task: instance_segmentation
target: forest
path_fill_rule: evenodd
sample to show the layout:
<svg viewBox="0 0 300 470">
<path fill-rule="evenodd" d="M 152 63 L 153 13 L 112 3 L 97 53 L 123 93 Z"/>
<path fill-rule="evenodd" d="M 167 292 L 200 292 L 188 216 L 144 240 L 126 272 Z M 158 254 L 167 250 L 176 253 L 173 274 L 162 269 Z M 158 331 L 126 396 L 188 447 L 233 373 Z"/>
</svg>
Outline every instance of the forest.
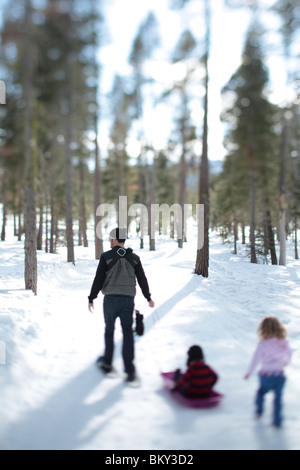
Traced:
<svg viewBox="0 0 300 470">
<path fill-rule="evenodd" d="M 169 10 L 181 16 L 195 3 L 199 12 L 199 30 L 196 35 L 185 23 L 166 61 L 170 66 L 180 66 L 181 74 L 163 84 L 157 84 L 149 71 L 160 46 L 160 23 L 154 12 L 148 12 L 136 31 L 128 57 L 128 75 L 116 72 L 108 94 L 102 87 L 102 71 L 105 66 L 99 52 L 104 47 L 109 28 L 105 15 L 104 1 L 89 0 L 7 0 L 1 8 L 0 38 L 0 78 L 6 86 L 6 102 L 0 105 L 0 200 L 2 212 L 1 242 L 5 242 L 7 215 L 13 215 L 15 236 L 25 244 L 25 288 L 37 292 L 37 250 L 56 253 L 60 245 L 67 246 L 67 262 L 76 263 L 75 245 L 88 246 L 88 226 L 94 227 L 95 259 L 100 259 L 104 244 L 95 231 L 100 219 L 96 209 L 102 204 L 118 204 L 119 196 L 127 196 L 129 204 L 142 204 L 150 208 L 152 204 L 204 204 L 204 245 L 195 254 L 195 273 L 207 278 L 209 267 L 209 231 L 216 230 L 226 242 L 231 242 L 235 253 L 238 238 L 248 246 L 250 263 L 267 262 L 286 265 L 286 242 L 292 239 L 296 259 L 298 259 L 297 236 L 300 214 L 300 81 L 299 66 L 300 0 L 223 0 L 224 5 L 234 11 L 247 10 L 250 18 L 249 27 L 245 34 L 240 64 L 222 90 L 223 110 L 219 118 L 223 121 L 225 157 L 217 171 L 210 158 L 210 149 L 208 144 L 210 103 L 209 96 L 211 77 L 210 60 L 214 0 L 169 0 Z M 145 108 L 164 102 L 173 120 L 168 140 L 163 147 L 156 147 L 144 124 Z M 269 73 L 265 58 L 271 54 L 278 54 L 286 71 L 286 99 L 279 104 L 271 101 Z M 184 232 L 178 237 L 175 222 L 169 234 L 182 250 L 187 240 Z M 134 223 L 137 235 L 141 234 L 141 214 L 137 214 Z M 138 144 L 138 153 L 134 156 L 128 142 L 134 138 Z M 109 122 L 107 137 L 101 134 L 101 122 Z M 195 101 L 201 108 L 201 114 L 192 112 Z M 150 237 L 149 248 L 155 251 L 155 237 Z M 277 20 L 269 23 L 264 20 L 266 13 Z M 108 141 L 105 154 L 100 144 L 103 140 Z M 145 243 L 141 235 L 141 249 Z M 162 232 L 158 225 L 157 236 Z M 273 36 L 279 39 L 272 43 Z"/>
</svg>

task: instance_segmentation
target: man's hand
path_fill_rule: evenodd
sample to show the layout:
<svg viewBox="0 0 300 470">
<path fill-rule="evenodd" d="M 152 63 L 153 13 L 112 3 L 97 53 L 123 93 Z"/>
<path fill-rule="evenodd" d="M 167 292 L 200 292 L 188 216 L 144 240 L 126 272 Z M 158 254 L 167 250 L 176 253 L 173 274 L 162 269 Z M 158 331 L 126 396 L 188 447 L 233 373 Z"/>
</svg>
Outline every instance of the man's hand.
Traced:
<svg viewBox="0 0 300 470">
<path fill-rule="evenodd" d="M 94 304 L 93 303 L 89 303 L 88 308 L 91 313 L 93 313 L 94 308 Z"/>
<path fill-rule="evenodd" d="M 155 305 L 153 300 L 151 299 L 149 302 L 149 307 L 153 308 Z"/>
</svg>

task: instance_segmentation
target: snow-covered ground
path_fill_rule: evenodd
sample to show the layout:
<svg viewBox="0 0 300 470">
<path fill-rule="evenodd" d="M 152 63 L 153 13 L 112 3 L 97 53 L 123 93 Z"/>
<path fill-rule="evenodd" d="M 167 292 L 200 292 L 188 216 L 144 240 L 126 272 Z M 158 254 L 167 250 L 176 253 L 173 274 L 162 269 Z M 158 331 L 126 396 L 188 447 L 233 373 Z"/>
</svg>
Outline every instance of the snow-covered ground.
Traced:
<svg viewBox="0 0 300 470">
<path fill-rule="evenodd" d="M 132 246 L 141 257 L 156 306 L 151 310 L 138 289 L 135 306 L 145 315 L 145 335 L 136 339 L 136 364 L 141 380 L 141 388 L 128 388 L 121 378 L 112 379 L 104 378 L 95 366 L 95 360 L 103 350 L 102 294 L 95 303 L 95 314 L 87 310 L 87 299 L 97 266 L 93 248 L 76 248 L 76 266 L 67 263 L 65 249 L 61 249 L 57 255 L 39 253 L 38 296 L 24 290 L 23 271 L 24 243 L 15 241 L 10 226 L 6 242 L 0 242 L 0 363 L 0 381 L 1 397 L 0 420 L 0 449 L 84 449 L 117 450 L 276 449 L 291 450 L 300 448 L 300 346 L 300 262 L 293 260 L 291 248 L 286 267 L 250 263 L 239 245 L 239 255 L 232 255 L 230 245 L 224 245 L 216 235 L 211 235 L 209 279 L 193 275 L 196 251 L 196 243 L 190 242 L 180 251 L 174 241 L 163 239 L 157 241 L 155 252 L 140 250 L 138 240 L 129 240 L 126 246 Z M 265 315 L 277 315 L 287 328 L 291 347 L 294 351 L 292 361 L 286 371 L 288 379 L 284 393 L 284 425 L 279 431 L 271 426 L 272 397 L 267 395 L 265 416 L 258 422 L 254 419 L 253 404 L 257 383 L 255 375 L 246 382 L 243 378 L 257 342 L 256 327 Z M 206 360 L 220 375 L 216 389 L 226 395 L 220 407 L 208 410 L 184 408 L 172 401 L 162 387 L 160 372 L 185 367 L 187 349 L 193 344 L 200 344 L 204 349 Z M 120 328 L 117 324 L 115 366 L 122 372 Z M 110 248 L 105 241 L 104 249 Z"/>
</svg>

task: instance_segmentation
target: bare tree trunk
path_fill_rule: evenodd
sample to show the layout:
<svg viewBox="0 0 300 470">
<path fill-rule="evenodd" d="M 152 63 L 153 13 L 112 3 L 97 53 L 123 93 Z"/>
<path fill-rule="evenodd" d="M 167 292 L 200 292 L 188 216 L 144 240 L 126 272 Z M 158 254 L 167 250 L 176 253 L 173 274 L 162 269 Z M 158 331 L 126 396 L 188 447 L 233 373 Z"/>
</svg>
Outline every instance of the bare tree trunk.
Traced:
<svg viewBox="0 0 300 470">
<path fill-rule="evenodd" d="M 210 47 L 210 22 L 211 18 L 210 9 L 210 0 L 205 0 L 205 8 L 206 36 L 205 40 L 206 44 L 206 48 L 204 60 L 205 60 L 205 87 L 204 110 L 203 137 L 203 144 L 199 183 L 199 203 L 204 205 L 204 221 L 198 221 L 198 224 L 203 223 L 204 235 L 202 247 L 197 246 L 197 253 L 195 269 L 195 273 L 207 278 L 209 274 L 208 270 L 209 266 L 209 175 L 208 152 L 208 102 L 209 80 L 209 72 L 208 68 Z"/>
<path fill-rule="evenodd" d="M 43 207 L 41 203 L 39 210 L 39 220 L 37 236 L 37 250 L 42 250 L 43 240 Z"/>
<path fill-rule="evenodd" d="M 49 249 L 50 253 L 54 254 L 56 252 L 55 249 L 55 241 L 54 243 L 55 235 L 55 225 L 56 225 L 55 206 L 54 187 L 55 183 L 54 170 L 55 168 L 54 157 L 52 154 L 51 158 L 50 173 L 50 180 L 49 184 L 50 190 L 50 240 Z"/>
<path fill-rule="evenodd" d="M 35 172 L 33 148 L 33 126 L 32 122 L 33 116 L 33 63 L 32 18 L 32 9 L 31 0 L 26 0 L 25 21 L 25 38 L 24 77 L 24 89 L 25 111 L 25 274 L 25 289 L 32 290 L 35 295 L 37 294 L 37 255 L 36 251 L 37 247 L 36 236 L 36 205 L 35 182 Z"/>
<path fill-rule="evenodd" d="M 183 242 L 185 238 L 185 223 L 183 215 L 184 213 L 184 206 L 186 198 L 186 165 L 185 152 L 184 129 L 184 123 L 182 131 L 183 134 L 182 139 L 183 137 L 182 148 L 182 153 L 180 161 L 179 170 L 179 180 L 180 186 L 179 199 L 179 203 L 181 208 L 182 218 L 181 223 L 181 227 L 178 227 L 179 231 L 178 240 L 178 247 L 183 249 Z"/>
<path fill-rule="evenodd" d="M 70 50 L 67 57 L 66 71 L 68 79 L 68 85 L 65 92 L 66 102 L 68 109 L 66 117 L 65 153 L 66 161 L 66 230 L 67 252 L 67 261 L 75 264 L 74 242 L 73 227 L 73 184 L 72 171 L 73 167 L 72 162 L 72 152 L 71 148 L 72 138 L 72 129 L 73 87 L 74 59 L 72 50 Z M 70 5 L 67 22 L 67 35 L 69 47 L 72 43 L 72 22 L 71 18 L 72 12 L 72 5 Z"/>
<path fill-rule="evenodd" d="M 142 158 L 142 152 L 139 156 L 139 163 L 138 167 L 139 173 L 139 202 L 140 204 L 144 204 L 144 175 L 143 165 Z M 139 230 L 140 228 L 140 249 L 144 249 L 144 237 L 145 227 L 144 225 L 145 223 L 142 212 L 141 214 L 140 225 Z M 141 152 L 143 151 L 142 149 Z"/>
<path fill-rule="evenodd" d="M 97 231 L 97 225 L 101 223 L 101 217 L 97 216 L 97 209 L 101 204 L 101 165 L 99 148 L 98 139 L 98 116 L 96 113 L 94 119 L 95 141 L 95 159 L 94 182 L 94 219 L 95 241 L 95 259 L 99 260 L 103 251 L 103 242 L 101 230 L 101 225 L 99 225 Z M 98 231 L 100 227 L 100 232 Z"/>
<path fill-rule="evenodd" d="M 50 232 L 50 253 L 52 253 L 52 254 L 56 252 L 55 247 L 55 242 L 56 228 L 56 224 L 55 213 L 53 195 L 51 198 L 50 209 L 51 213 Z"/>
<path fill-rule="evenodd" d="M 254 161 L 253 138 L 253 132 L 251 124 L 249 124 L 248 129 L 248 145 L 249 167 L 250 189 L 250 254 L 250 263 L 257 263 L 256 251 L 255 234 L 255 189 L 254 168 L 255 164 Z"/>
<path fill-rule="evenodd" d="M 18 212 L 17 216 L 18 220 L 18 224 L 17 233 L 18 241 L 21 241 L 22 237 L 23 229 L 22 216 L 23 212 L 22 207 L 22 200 L 21 195 L 19 190 L 19 196 L 18 204 L 17 208 Z"/>
<path fill-rule="evenodd" d="M 251 168 L 250 173 L 250 254 L 251 252 L 250 259 L 251 263 L 257 263 L 256 253 L 255 232 L 255 193 L 254 178 L 253 171 Z"/>
<path fill-rule="evenodd" d="M 143 248 L 144 246 L 143 234 L 147 231 L 149 239 L 149 247 L 150 251 L 155 251 L 155 238 L 151 237 L 154 232 L 152 222 L 153 224 L 153 219 L 151 216 L 151 204 L 153 200 L 153 184 L 154 182 L 153 167 L 151 171 L 147 162 L 146 161 L 142 168 L 142 174 L 145 191 L 145 198 L 144 204 L 147 208 L 148 214 L 148 226 L 144 226 L 144 221 L 142 217 L 141 222 L 141 232 L 140 247 Z"/>
<path fill-rule="evenodd" d="M 266 202 L 265 217 L 266 235 L 267 253 L 270 251 L 272 265 L 277 265 L 277 258 L 275 244 L 275 240 L 271 217 L 270 209 L 268 209 L 269 202 L 267 198 Z"/>
<path fill-rule="evenodd" d="M 243 245 L 246 244 L 245 226 L 244 218 L 242 218 L 242 243 Z"/>
<path fill-rule="evenodd" d="M 144 180 L 145 194 L 145 205 L 147 208 L 149 216 L 148 219 L 148 226 L 146 227 L 147 233 L 150 240 L 151 226 L 151 212 L 150 208 L 151 204 L 151 187 L 149 173 L 149 166 L 147 162 L 143 165 Z"/>
<path fill-rule="evenodd" d="M 48 212 L 48 208 L 49 210 L 48 203 L 48 196 L 46 196 L 45 213 L 45 252 L 48 253 L 49 251 L 49 229 Z"/>
<path fill-rule="evenodd" d="M 286 156 L 287 129 L 286 124 L 284 120 L 283 124 L 281 140 L 280 170 L 280 179 L 279 183 L 280 187 L 279 210 L 279 228 L 280 248 L 279 265 L 286 265 L 286 199 L 285 178 Z"/>
<path fill-rule="evenodd" d="M 236 212 L 234 208 L 233 209 L 233 222 L 234 240 L 234 254 L 237 254 L 237 249 L 238 231 L 238 227 L 237 223 Z"/>
<path fill-rule="evenodd" d="M 1 241 L 5 241 L 6 237 L 6 227 L 7 217 L 6 196 L 6 191 L 4 191 L 3 201 L 2 216 L 2 224 L 1 237 Z"/>
<path fill-rule="evenodd" d="M 88 247 L 87 231 L 86 212 L 85 205 L 84 184 L 84 167 L 83 162 L 80 162 L 79 167 L 79 179 L 80 183 L 79 196 L 79 232 L 80 236 L 83 241 L 83 245 L 84 247 Z"/>
<path fill-rule="evenodd" d="M 155 240 L 156 222 L 156 218 L 154 213 L 152 217 L 152 208 L 155 203 L 156 185 L 156 159 L 154 155 L 150 176 L 150 198 L 149 211 L 148 211 L 150 219 L 150 235 L 149 233 L 150 239 L 149 238 L 150 245 L 150 249 L 151 251 L 155 251 Z"/>
<path fill-rule="evenodd" d="M 298 249 L 297 242 L 298 244 L 297 237 L 297 218 L 295 215 L 294 226 L 294 247 L 295 259 L 298 260 L 299 258 L 298 253 Z"/>
<path fill-rule="evenodd" d="M 14 232 L 14 236 L 17 236 L 18 235 L 17 230 L 17 219 L 16 210 L 14 207 L 13 218 Z"/>
<path fill-rule="evenodd" d="M 65 148 L 66 156 L 66 229 L 67 251 L 67 261 L 75 264 L 74 242 L 73 229 L 73 197 L 72 193 L 73 189 L 72 178 L 72 153 L 70 145 L 71 145 L 71 118 L 70 113 L 66 118 L 67 123 L 66 128 L 66 150 Z"/>
<path fill-rule="evenodd" d="M 93 124 L 95 136 L 94 143 L 95 147 L 94 160 L 95 167 L 94 168 L 94 178 L 93 185 L 94 183 L 93 193 L 94 215 L 94 232 L 95 254 L 95 259 L 99 260 L 103 252 L 103 238 L 101 222 L 102 217 L 97 215 L 97 210 L 100 205 L 102 200 L 101 193 L 102 178 L 101 175 L 101 157 L 98 140 L 99 107 L 98 106 L 98 87 L 96 86 L 94 91 L 95 111 L 93 117 Z M 98 71 L 97 57 L 98 51 L 97 36 L 98 26 L 96 17 L 94 17 L 92 24 L 92 28 L 94 41 L 93 46 L 93 66 L 95 71 L 95 75 L 98 79 Z M 90 0 L 91 11 L 93 12 L 97 11 L 98 0 Z"/>
<path fill-rule="evenodd" d="M 198 221 L 198 224 L 203 224 L 204 234 L 203 246 L 197 248 L 197 256 L 196 260 L 195 273 L 207 278 L 209 274 L 208 270 L 209 266 L 209 179 L 208 156 L 208 84 L 208 57 L 206 57 L 206 82 L 205 87 L 206 91 L 205 96 L 204 117 L 203 140 L 203 149 L 200 170 L 200 174 L 199 203 L 204 205 L 204 220 Z"/>
</svg>

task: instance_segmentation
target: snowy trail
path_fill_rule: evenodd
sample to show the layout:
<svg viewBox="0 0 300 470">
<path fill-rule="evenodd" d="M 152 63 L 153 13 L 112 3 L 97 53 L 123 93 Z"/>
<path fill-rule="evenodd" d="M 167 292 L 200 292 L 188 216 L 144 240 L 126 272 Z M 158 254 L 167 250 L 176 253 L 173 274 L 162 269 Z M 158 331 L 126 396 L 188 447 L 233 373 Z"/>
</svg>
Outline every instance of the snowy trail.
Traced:
<svg viewBox="0 0 300 470">
<path fill-rule="evenodd" d="M 300 384 L 299 369 L 300 360 L 299 347 L 300 263 L 289 258 L 289 266 L 251 265 L 242 255 L 232 256 L 228 246 L 222 245 L 217 236 L 212 236 L 210 254 L 210 275 L 207 280 L 193 275 L 195 252 L 193 242 L 180 251 L 173 241 L 159 239 L 156 252 L 138 250 L 138 240 L 129 243 L 141 257 L 157 307 L 151 311 L 139 291 L 136 298 L 136 307 L 145 314 L 145 336 L 136 339 L 136 365 L 143 382 L 140 389 L 127 388 L 121 379 L 104 379 L 93 363 L 103 348 L 102 300 L 100 295 L 93 316 L 87 310 L 87 298 L 97 265 L 93 258 L 93 249 L 76 249 L 76 266 L 66 264 L 64 250 L 58 255 L 39 253 L 39 284 L 37 297 L 23 290 L 23 244 L 12 241 L 0 244 L 0 263 L 1 340 L 6 342 L 7 363 L 0 368 L 0 383 L 2 396 L 0 442 L 0 449 L 152 449 L 299 449 L 300 413 L 298 402 Z M 288 380 L 285 395 L 285 427 L 279 431 L 270 427 L 271 402 L 267 403 L 267 412 L 262 422 L 254 422 L 252 405 L 257 383 L 256 376 L 245 382 L 243 377 L 256 344 L 256 329 L 260 319 L 269 314 L 277 314 L 288 328 L 291 346 L 295 350 L 292 363 L 287 370 Z M 193 343 L 202 344 L 207 362 L 221 375 L 217 387 L 226 397 L 220 407 L 210 410 L 190 410 L 173 403 L 163 389 L 159 371 L 185 367 L 186 351 Z M 120 329 L 116 329 L 116 367 L 122 372 Z"/>
</svg>

